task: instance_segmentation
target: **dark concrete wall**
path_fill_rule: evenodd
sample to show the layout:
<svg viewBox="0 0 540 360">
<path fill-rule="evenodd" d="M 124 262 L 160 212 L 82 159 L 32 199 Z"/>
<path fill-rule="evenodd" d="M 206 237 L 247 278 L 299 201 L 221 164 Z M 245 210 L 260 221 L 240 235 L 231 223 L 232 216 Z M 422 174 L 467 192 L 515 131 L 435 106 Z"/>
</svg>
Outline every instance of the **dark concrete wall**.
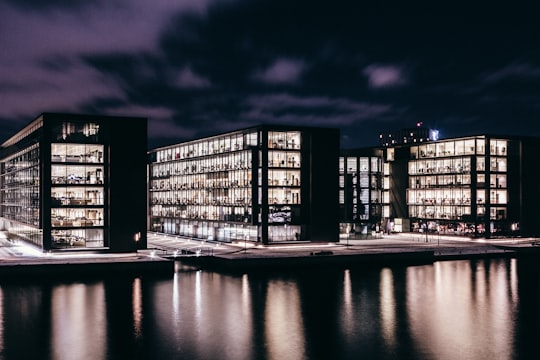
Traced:
<svg viewBox="0 0 540 360">
<path fill-rule="evenodd" d="M 408 171 L 408 163 L 410 159 L 410 147 L 395 147 L 394 160 L 390 166 L 390 189 L 391 217 L 396 218 L 409 218 L 407 202 L 407 191 L 409 178 Z M 404 231 L 409 231 L 409 229 L 404 229 Z"/>
<path fill-rule="evenodd" d="M 311 177 L 311 185 L 309 197 L 310 213 L 309 226 L 311 227 L 310 236 L 310 240 L 314 242 L 330 242 L 339 241 L 339 147 L 339 129 L 313 129 L 310 136 L 309 150 L 311 154 L 311 160 L 309 165 Z M 303 149 L 307 147 L 303 144 Z M 302 164 L 303 169 L 306 164 Z M 306 201 L 302 198 L 302 202 Z"/>
<path fill-rule="evenodd" d="M 133 251 L 137 249 L 143 249 L 147 247 L 147 134 L 147 120 L 143 118 L 123 118 L 119 119 L 112 119 L 109 124 L 109 146 L 108 150 L 109 162 L 108 176 L 109 184 L 108 202 L 109 208 L 109 230 L 110 250 L 116 252 Z M 141 235 L 138 241 L 134 240 L 137 233 Z"/>
<path fill-rule="evenodd" d="M 522 159 L 520 163 L 521 167 L 519 174 L 514 173 L 515 169 L 512 169 L 512 178 L 520 178 L 522 187 L 521 192 L 518 192 L 521 202 L 521 217 L 520 228 L 522 236 L 536 236 L 540 235 L 540 213 L 539 209 L 540 203 L 540 167 L 537 162 L 540 158 L 540 140 L 536 138 L 522 140 L 522 147 L 520 150 Z M 516 196 L 512 195 L 510 201 L 517 201 Z M 508 192 L 516 194 L 516 189 L 512 188 Z"/>
</svg>

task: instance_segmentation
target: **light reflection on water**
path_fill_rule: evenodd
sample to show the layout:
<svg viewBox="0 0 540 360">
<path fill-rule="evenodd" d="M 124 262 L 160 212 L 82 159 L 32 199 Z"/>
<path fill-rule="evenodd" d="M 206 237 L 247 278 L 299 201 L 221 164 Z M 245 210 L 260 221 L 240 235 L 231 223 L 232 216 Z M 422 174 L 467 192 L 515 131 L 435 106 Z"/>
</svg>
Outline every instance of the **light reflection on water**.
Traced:
<svg viewBox="0 0 540 360">
<path fill-rule="evenodd" d="M 465 261 L 441 263 L 435 263 L 432 268 L 409 268 L 407 272 L 407 315 L 409 319 L 409 329 L 419 348 L 424 349 L 430 358 L 445 359 L 467 358 L 476 359 L 512 359 L 514 331 L 514 319 L 516 304 L 512 294 L 517 285 L 511 281 L 511 272 L 515 269 L 511 264 L 516 261 L 512 259 L 509 267 L 507 262 L 478 262 L 470 263 Z"/>
<path fill-rule="evenodd" d="M 105 297 L 103 285 L 98 283 L 89 285 L 80 284 L 62 285 L 54 287 L 51 292 L 51 308 L 50 315 L 52 320 L 50 331 L 51 356 L 56 359 L 70 359 L 76 352 L 78 358 L 105 358 L 107 330 L 106 325 L 106 314 L 104 310 Z M 69 346 L 71 344 L 78 344 L 76 349 Z M 92 342 L 85 341 L 91 337 Z"/>
<path fill-rule="evenodd" d="M 379 291 L 380 295 L 380 316 L 382 337 L 383 337 L 386 346 L 391 349 L 394 349 L 396 342 L 396 310 L 395 306 L 394 283 L 392 271 L 387 268 L 381 270 L 381 275 Z"/>
<path fill-rule="evenodd" d="M 169 279 L 141 278 L 115 278 L 80 282 L 0 283 L 0 359 L 224 359 L 355 359 L 360 358 L 401 359 L 522 359 L 526 353 L 536 352 L 536 335 L 540 329 L 540 267 L 533 260 L 493 259 L 482 260 L 438 262 L 431 265 L 378 268 L 324 269 L 289 274 L 259 272 L 235 275 L 201 271 L 179 272 Z"/>
</svg>

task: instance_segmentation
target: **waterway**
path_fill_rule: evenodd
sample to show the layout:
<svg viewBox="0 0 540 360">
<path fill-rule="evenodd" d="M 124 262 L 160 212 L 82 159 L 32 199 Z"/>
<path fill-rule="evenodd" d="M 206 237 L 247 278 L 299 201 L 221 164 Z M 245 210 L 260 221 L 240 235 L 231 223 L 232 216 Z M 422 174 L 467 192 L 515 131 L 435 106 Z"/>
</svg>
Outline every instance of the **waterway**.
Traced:
<svg viewBox="0 0 540 360">
<path fill-rule="evenodd" d="M 205 271 L 179 271 L 166 278 L 122 276 L 75 281 L 61 279 L 17 282 L 0 279 L 0 359 L 150 359 L 233 360 L 274 359 L 278 360 L 331 359 L 537 359 L 540 341 L 540 265 L 536 258 L 444 261 L 426 265 L 359 268 L 336 268 L 294 273 L 258 272 L 243 274 L 227 274 Z"/>
</svg>

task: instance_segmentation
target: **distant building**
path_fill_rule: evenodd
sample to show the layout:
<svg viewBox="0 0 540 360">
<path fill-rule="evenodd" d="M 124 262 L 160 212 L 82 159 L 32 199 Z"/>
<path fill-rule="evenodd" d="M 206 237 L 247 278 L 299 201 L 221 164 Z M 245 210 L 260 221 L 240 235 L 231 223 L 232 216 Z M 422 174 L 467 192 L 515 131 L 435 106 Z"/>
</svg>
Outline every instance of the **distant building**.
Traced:
<svg viewBox="0 0 540 360">
<path fill-rule="evenodd" d="M 438 130 L 428 128 L 423 126 L 423 122 L 418 122 L 415 127 L 401 129 L 396 131 L 383 132 L 379 134 L 379 144 L 384 147 L 405 144 L 418 143 L 431 141 L 435 141 L 439 139 L 439 135 Z"/>
<path fill-rule="evenodd" d="M 262 125 L 150 150 L 149 171 L 149 226 L 151 231 L 200 239 L 227 242 L 248 242 L 264 244 L 338 241 L 338 177 L 339 129 Z"/>
<path fill-rule="evenodd" d="M 94 250 L 117 252 L 133 251 L 146 248 L 146 218 L 147 118 L 94 116 L 72 114 L 44 113 L 1 145 L 0 152 L 0 229 L 6 231 L 9 237 L 26 241 L 45 251 Z"/>
</svg>

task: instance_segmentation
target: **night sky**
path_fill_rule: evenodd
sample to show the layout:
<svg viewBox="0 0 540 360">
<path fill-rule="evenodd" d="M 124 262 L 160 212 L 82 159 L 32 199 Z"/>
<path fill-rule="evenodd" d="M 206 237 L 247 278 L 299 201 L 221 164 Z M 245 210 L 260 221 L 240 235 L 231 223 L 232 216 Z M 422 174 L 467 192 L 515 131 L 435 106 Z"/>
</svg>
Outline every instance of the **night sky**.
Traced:
<svg viewBox="0 0 540 360">
<path fill-rule="evenodd" d="M 341 129 L 341 147 L 347 148 L 377 145 L 378 132 L 411 127 L 421 120 L 427 126 L 439 129 L 442 138 L 485 133 L 515 135 L 540 135 L 540 23 L 536 10 L 507 2 L 514 8 L 476 5 L 459 6 L 459 2 L 432 2 L 432 7 L 412 7 L 404 0 L 399 7 L 387 1 L 253 0 L 3 0 L 0 4 L 0 141 L 4 140 L 43 112 L 55 111 L 91 114 L 144 116 L 149 118 L 149 148 L 264 123 L 336 127 Z"/>
</svg>

